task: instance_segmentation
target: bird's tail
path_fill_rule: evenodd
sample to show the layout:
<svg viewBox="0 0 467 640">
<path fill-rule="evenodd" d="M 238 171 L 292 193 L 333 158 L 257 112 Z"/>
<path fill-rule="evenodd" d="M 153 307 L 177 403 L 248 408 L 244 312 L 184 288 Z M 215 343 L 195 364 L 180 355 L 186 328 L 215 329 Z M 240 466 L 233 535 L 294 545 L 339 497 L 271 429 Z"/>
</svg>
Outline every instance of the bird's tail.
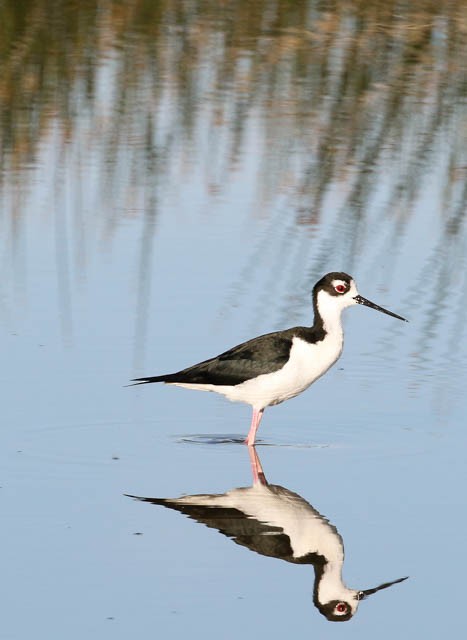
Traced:
<svg viewBox="0 0 467 640">
<path fill-rule="evenodd" d="M 131 382 L 134 383 L 126 386 L 135 386 L 149 383 L 166 382 L 170 377 L 170 375 L 163 375 L 162 376 L 142 377 L 143 378 L 132 379 Z"/>
</svg>

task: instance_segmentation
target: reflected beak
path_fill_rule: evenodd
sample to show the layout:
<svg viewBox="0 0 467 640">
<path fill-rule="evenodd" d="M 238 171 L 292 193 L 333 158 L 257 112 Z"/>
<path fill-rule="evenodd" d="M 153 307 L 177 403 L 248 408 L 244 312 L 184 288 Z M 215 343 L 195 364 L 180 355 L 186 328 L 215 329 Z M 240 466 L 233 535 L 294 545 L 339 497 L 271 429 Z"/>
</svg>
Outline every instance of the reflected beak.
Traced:
<svg viewBox="0 0 467 640">
<path fill-rule="evenodd" d="M 396 318 L 406 322 L 409 322 L 405 318 L 383 308 L 368 300 L 360 295 L 358 295 L 353 298 L 358 303 L 369 307 Z"/>
<path fill-rule="evenodd" d="M 409 577 L 408 576 L 389 582 L 384 583 L 374 588 L 363 590 L 358 592 L 357 597 L 358 601 L 362 600 L 376 592 L 387 588 L 395 584 L 405 581 Z M 400 316 L 395 316 L 398 317 Z"/>
</svg>

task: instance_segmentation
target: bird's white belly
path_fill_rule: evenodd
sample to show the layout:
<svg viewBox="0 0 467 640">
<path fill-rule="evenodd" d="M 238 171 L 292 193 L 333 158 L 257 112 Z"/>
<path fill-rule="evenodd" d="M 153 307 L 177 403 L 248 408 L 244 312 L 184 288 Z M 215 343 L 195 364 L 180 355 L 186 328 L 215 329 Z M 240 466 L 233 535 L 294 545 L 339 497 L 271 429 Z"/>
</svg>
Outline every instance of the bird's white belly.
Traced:
<svg viewBox="0 0 467 640">
<path fill-rule="evenodd" d="M 243 402 L 249 404 L 258 409 L 264 408 L 271 405 L 278 404 L 299 394 L 325 373 L 338 359 L 342 351 L 342 338 L 328 335 L 320 342 L 311 344 L 299 338 L 294 338 L 289 360 L 283 368 L 272 373 L 264 374 L 235 386 L 182 384 L 179 386 L 209 391 L 214 391 L 222 394 L 232 401 Z"/>
<path fill-rule="evenodd" d="M 262 375 L 255 379 L 247 381 L 233 388 L 231 394 L 227 395 L 230 399 L 244 401 L 258 408 L 280 403 L 294 397 L 302 392 L 327 371 L 338 358 L 342 350 L 342 340 L 337 344 L 326 339 L 318 343 L 311 344 L 298 338 L 294 338 L 289 360 L 283 368 L 273 373 Z"/>
</svg>

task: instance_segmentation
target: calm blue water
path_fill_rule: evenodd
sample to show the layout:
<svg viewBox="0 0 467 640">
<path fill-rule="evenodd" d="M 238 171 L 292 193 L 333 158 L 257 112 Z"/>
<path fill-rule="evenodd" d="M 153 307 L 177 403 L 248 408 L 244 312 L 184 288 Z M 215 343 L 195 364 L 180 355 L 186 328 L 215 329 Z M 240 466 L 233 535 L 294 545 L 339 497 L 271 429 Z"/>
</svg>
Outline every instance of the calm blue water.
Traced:
<svg viewBox="0 0 467 640">
<path fill-rule="evenodd" d="M 329 270 L 345 270 L 354 276 L 362 295 L 410 319 L 408 325 L 360 306 L 345 312 L 346 350 L 335 367 L 302 396 L 266 411 L 260 430 L 258 451 L 268 480 L 298 493 L 335 526 L 345 542 L 344 580 L 351 588 L 364 589 L 407 575 L 411 578 L 362 602 L 354 619 L 344 626 L 346 638 L 436 637 L 461 633 L 464 589 L 467 377 L 465 327 L 465 106 L 456 93 L 456 72 L 446 89 L 443 72 L 448 61 L 443 16 L 436 17 L 429 52 L 438 66 L 429 92 L 424 67 L 415 65 L 412 80 L 420 94 L 401 87 L 405 99 L 392 114 L 379 111 L 391 101 L 391 73 L 371 80 L 360 112 L 348 110 L 349 92 L 339 83 L 344 62 L 345 19 L 335 34 L 326 87 L 306 84 L 291 60 L 310 53 L 290 24 L 273 48 L 268 28 L 229 50 L 223 20 L 201 10 L 174 17 L 164 4 L 163 29 L 156 40 L 155 64 L 141 43 L 152 42 L 150 35 L 115 15 L 99 18 L 101 45 L 92 51 L 92 87 L 81 65 L 82 43 L 78 37 L 69 83 L 27 107 L 4 101 L 2 135 L 0 333 L 3 422 L 0 450 L 2 518 L 2 640 L 155 637 L 175 638 L 338 637 L 343 627 L 327 622 L 312 605 L 313 570 L 256 554 L 183 515 L 124 496 L 175 497 L 183 494 L 220 493 L 252 483 L 246 446 L 216 442 L 221 435 L 245 436 L 251 409 L 208 394 L 161 386 L 124 387 L 133 376 L 175 371 L 261 333 L 311 321 L 310 291 L 315 281 Z M 34 58 L 17 77 L 34 93 Z M 181 51 L 188 42 L 192 52 L 191 68 Z M 266 57 L 263 69 L 253 54 L 255 47 Z M 16 33 L 17 44 L 28 42 L 25 33 Z M 451 108 L 438 110 L 440 94 Z M 63 112 L 64 92 L 72 112 Z"/>
</svg>

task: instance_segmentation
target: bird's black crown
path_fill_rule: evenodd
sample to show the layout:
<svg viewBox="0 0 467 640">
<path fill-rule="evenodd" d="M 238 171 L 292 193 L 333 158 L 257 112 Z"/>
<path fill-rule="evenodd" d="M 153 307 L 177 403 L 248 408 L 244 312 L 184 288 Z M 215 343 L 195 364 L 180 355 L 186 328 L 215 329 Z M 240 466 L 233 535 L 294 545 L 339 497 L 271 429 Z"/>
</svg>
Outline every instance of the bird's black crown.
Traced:
<svg viewBox="0 0 467 640">
<path fill-rule="evenodd" d="M 339 295 L 332 284 L 333 281 L 340 280 L 344 282 L 347 286 L 347 289 L 350 288 L 350 285 L 353 278 L 349 275 L 343 272 L 330 272 L 321 278 L 315 285 L 313 289 L 313 299 L 316 299 L 317 294 L 320 290 L 324 290 L 331 295 L 335 296 Z"/>
</svg>

